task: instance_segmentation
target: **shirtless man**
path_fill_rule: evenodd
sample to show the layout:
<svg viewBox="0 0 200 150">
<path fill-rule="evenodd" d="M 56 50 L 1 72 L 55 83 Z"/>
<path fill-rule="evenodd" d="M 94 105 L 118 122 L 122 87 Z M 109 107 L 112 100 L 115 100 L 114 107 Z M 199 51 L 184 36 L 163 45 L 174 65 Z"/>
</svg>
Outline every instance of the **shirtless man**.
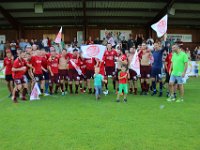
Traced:
<svg viewBox="0 0 200 150">
<path fill-rule="evenodd" d="M 63 49 L 61 53 L 61 57 L 59 59 L 58 70 L 59 68 L 59 77 L 60 85 L 62 93 L 62 97 L 63 96 L 67 93 L 64 91 L 64 83 L 69 81 L 67 81 L 68 77 L 67 74 L 68 74 L 67 70 L 68 66 L 68 62 L 66 58 L 67 50 L 65 49 Z"/>
<path fill-rule="evenodd" d="M 129 90 L 131 94 L 133 91 L 133 87 L 134 89 L 134 95 L 137 95 L 137 81 L 138 77 L 137 79 L 137 73 L 133 70 L 129 68 L 129 75 L 130 73 L 129 83 L 130 89 Z M 130 50 L 130 52 L 128 56 L 128 63 L 130 66 L 131 63 L 136 50 L 135 47 L 131 47 Z"/>
<path fill-rule="evenodd" d="M 143 43 L 142 44 L 141 50 L 140 50 L 138 55 L 139 55 L 140 62 L 141 66 L 140 64 L 141 78 L 141 87 L 142 91 L 141 91 L 140 95 L 147 95 L 147 93 L 149 89 L 150 79 L 151 69 L 151 65 L 153 58 L 150 50 L 148 50 L 146 45 L 147 44 Z"/>
</svg>

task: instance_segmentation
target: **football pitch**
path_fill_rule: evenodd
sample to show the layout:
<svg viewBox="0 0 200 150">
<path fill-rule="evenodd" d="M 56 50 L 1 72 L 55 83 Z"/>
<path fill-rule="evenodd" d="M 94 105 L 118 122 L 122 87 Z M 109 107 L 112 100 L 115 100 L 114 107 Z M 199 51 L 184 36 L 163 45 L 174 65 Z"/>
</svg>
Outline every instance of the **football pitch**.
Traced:
<svg viewBox="0 0 200 150">
<path fill-rule="evenodd" d="M 171 102 L 166 102 L 166 97 L 160 98 L 156 96 L 136 96 L 128 94 L 128 103 L 115 103 L 116 96 L 114 93 L 107 96 L 102 95 L 101 101 L 96 101 L 94 95 L 85 94 L 61 96 L 59 95 L 44 97 L 41 100 L 29 102 L 31 101 L 24 102 L 20 100 L 18 104 L 12 103 L 8 96 L 6 85 L 0 80 L 0 150 L 75 150 L 200 150 L 200 78 L 190 78 L 188 82 L 185 86 L 185 101 L 181 103 Z"/>
</svg>

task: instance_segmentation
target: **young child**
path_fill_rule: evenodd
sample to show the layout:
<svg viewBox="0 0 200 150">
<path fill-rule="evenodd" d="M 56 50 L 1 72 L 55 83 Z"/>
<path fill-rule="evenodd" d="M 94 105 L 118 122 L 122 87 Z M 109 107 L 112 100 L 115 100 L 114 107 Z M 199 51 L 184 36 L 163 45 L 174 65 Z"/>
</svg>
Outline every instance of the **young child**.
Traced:
<svg viewBox="0 0 200 150">
<path fill-rule="evenodd" d="M 104 80 L 104 77 L 100 74 L 99 73 L 100 70 L 97 66 L 95 69 L 94 79 L 94 83 L 95 91 L 96 100 L 100 99 L 100 96 L 102 92 L 102 82 L 106 82 L 108 81 Z"/>
<path fill-rule="evenodd" d="M 196 62 L 195 67 L 195 76 L 198 77 L 199 73 L 199 66 L 198 62 Z"/>
<path fill-rule="evenodd" d="M 121 70 L 118 75 L 119 83 L 119 91 L 117 97 L 117 102 L 120 102 L 120 98 L 119 100 L 121 93 L 122 95 L 122 90 L 124 93 L 124 102 L 127 102 L 128 86 L 128 82 L 129 74 L 127 71 L 127 67 L 126 65 L 122 65 Z"/>
</svg>

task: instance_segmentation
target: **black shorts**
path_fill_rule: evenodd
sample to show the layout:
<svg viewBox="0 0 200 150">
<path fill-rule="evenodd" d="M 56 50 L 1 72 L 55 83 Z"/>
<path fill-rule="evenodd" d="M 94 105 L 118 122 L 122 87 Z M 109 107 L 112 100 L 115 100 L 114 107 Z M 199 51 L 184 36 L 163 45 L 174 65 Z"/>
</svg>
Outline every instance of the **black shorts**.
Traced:
<svg viewBox="0 0 200 150">
<path fill-rule="evenodd" d="M 36 74 L 34 75 L 36 82 L 44 80 L 45 78 L 43 74 Z"/>
<path fill-rule="evenodd" d="M 47 72 L 43 71 L 44 78 L 45 80 L 49 80 L 49 72 Z"/>
<path fill-rule="evenodd" d="M 169 73 L 167 71 L 166 73 L 166 77 L 165 82 L 168 83 L 169 83 L 170 77 Z"/>
<path fill-rule="evenodd" d="M 23 84 L 27 82 L 26 81 L 25 77 L 23 77 L 19 79 L 14 79 L 14 83 L 17 85 Z"/>
<path fill-rule="evenodd" d="M 28 81 L 32 80 L 28 73 L 27 71 L 25 75 Z"/>
<path fill-rule="evenodd" d="M 106 75 L 107 76 L 111 75 L 109 76 L 115 76 L 115 67 L 105 67 Z"/>
<path fill-rule="evenodd" d="M 5 75 L 5 80 L 8 82 L 13 81 L 12 75 Z"/>
<path fill-rule="evenodd" d="M 134 70 L 130 69 L 129 68 L 130 79 L 128 80 L 135 80 L 136 81 L 138 79 L 137 74 Z"/>
<path fill-rule="evenodd" d="M 59 70 L 59 80 L 68 80 L 68 71 L 66 70 Z"/>
<path fill-rule="evenodd" d="M 87 79 L 85 75 L 81 75 L 79 76 L 81 81 L 86 81 Z"/>
<path fill-rule="evenodd" d="M 141 79 L 145 79 L 148 78 L 146 79 L 150 78 L 151 70 L 151 66 L 140 66 L 141 78 Z"/>
<path fill-rule="evenodd" d="M 86 78 L 89 79 L 93 78 L 94 76 L 94 70 L 86 70 Z"/>
<path fill-rule="evenodd" d="M 118 75 L 121 70 L 122 69 L 117 69 L 115 73 L 115 80 L 118 81 L 119 79 L 118 80 Z"/>
<path fill-rule="evenodd" d="M 74 69 L 69 69 L 68 74 L 69 80 L 72 81 L 79 81 L 80 79 L 78 72 Z"/>
<path fill-rule="evenodd" d="M 151 71 L 151 77 L 156 79 L 157 80 L 161 79 L 161 68 L 152 68 Z"/>
<path fill-rule="evenodd" d="M 50 74 L 50 78 L 49 83 L 52 84 L 54 83 L 57 84 L 59 83 L 59 75 L 58 74 L 54 74 L 54 76 L 51 76 Z"/>
</svg>

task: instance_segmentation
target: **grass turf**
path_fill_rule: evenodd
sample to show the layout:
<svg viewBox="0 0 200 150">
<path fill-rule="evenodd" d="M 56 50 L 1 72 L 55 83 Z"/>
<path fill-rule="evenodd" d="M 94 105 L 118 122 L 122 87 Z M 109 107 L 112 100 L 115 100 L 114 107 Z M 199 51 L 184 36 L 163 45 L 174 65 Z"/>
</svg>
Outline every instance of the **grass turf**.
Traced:
<svg viewBox="0 0 200 150">
<path fill-rule="evenodd" d="M 40 101 L 26 102 L 18 101 L 21 103 L 14 104 L 7 98 L 8 94 L 5 84 L 1 82 L 0 89 L 0 150 L 28 150 L 32 149 L 37 150 L 55 150 L 59 149 L 76 150 L 158 150 L 200 150 L 200 100 L 199 95 L 200 87 L 200 79 L 189 78 L 189 83 L 185 85 L 185 102 L 181 103 L 170 103 L 166 102 L 166 97 L 161 98 L 148 96 L 138 96 L 128 95 L 128 104 L 112 102 L 117 98 L 114 94 L 102 97 L 101 101 L 97 102 L 94 96 L 86 94 L 44 97 Z"/>
</svg>

